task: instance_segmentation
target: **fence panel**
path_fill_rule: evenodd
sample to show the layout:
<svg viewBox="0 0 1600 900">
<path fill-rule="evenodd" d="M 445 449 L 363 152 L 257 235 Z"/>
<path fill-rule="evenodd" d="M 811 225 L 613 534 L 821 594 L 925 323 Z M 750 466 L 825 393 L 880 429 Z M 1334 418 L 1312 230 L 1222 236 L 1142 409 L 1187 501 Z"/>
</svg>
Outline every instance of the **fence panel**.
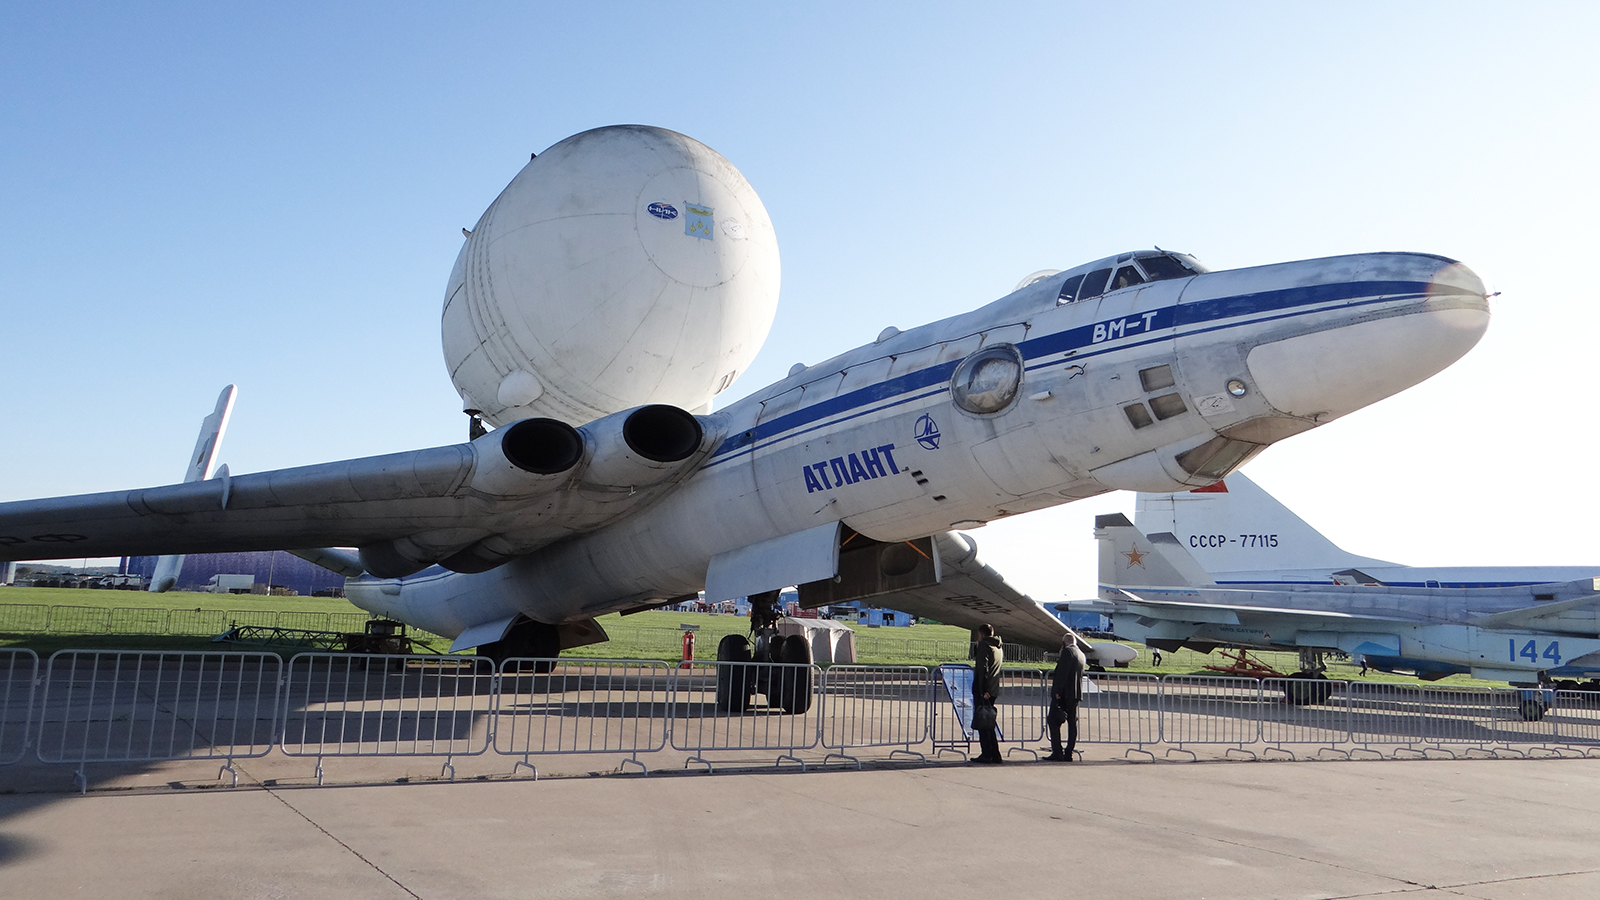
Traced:
<svg viewBox="0 0 1600 900">
<path fill-rule="evenodd" d="M 360 633 L 364 631 L 367 621 L 372 617 L 366 613 L 328 613 L 327 630 L 343 633 Z"/>
<path fill-rule="evenodd" d="M 54 606 L 50 608 L 48 627 L 50 632 L 58 634 L 105 634 L 109 630 L 110 620 L 110 609 L 101 607 Z"/>
<path fill-rule="evenodd" d="M 276 627 L 278 622 L 278 612 L 274 610 L 228 610 L 225 615 L 229 625 L 248 626 Z"/>
<path fill-rule="evenodd" d="M 493 748 L 497 754 L 524 756 L 559 753 L 639 753 L 660 750 L 665 746 L 671 706 L 673 669 L 662 661 L 562 659 L 558 660 L 509 659 L 502 663 L 496 709 Z"/>
<path fill-rule="evenodd" d="M 1397 745 L 1415 743 L 1423 739 L 1421 688 L 1407 685 L 1380 683 L 1351 682 L 1346 689 L 1350 711 L 1351 743 L 1366 747 L 1377 745 Z"/>
<path fill-rule="evenodd" d="M 1049 706 L 1049 673 L 1038 670 L 1001 669 L 1001 693 L 996 708 L 1001 742 L 1022 744 L 1040 744 L 1045 738 L 1045 721 Z"/>
<path fill-rule="evenodd" d="M 302 653 L 289 659 L 285 690 L 288 706 L 280 747 L 288 756 L 468 756 L 486 753 L 495 701 L 496 674 L 493 663 L 486 657 L 453 656 Z"/>
<path fill-rule="evenodd" d="M 1166 676 L 1161 679 L 1161 733 L 1164 741 L 1181 747 L 1187 744 L 1212 744 L 1242 746 L 1259 741 L 1263 700 L 1261 682 L 1248 678 L 1197 676 Z"/>
<path fill-rule="evenodd" d="M 32 634 L 45 632 L 48 627 L 50 607 L 42 605 L 24 604 L 0 604 L 0 633 Z"/>
<path fill-rule="evenodd" d="M 1316 680 L 1269 678 L 1262 681 L 1261 738 L 1264 743 L 1280 749 L 1287 745 L 1320 745 L 1330 747 L 1349 742 L 1351 723 L 1349 685 L 1343 682 Z"/>
<path fill-rule="evenodd" d="M 1545 688 L 1512 688 L 1491 690 L 1489 724 L 1492 734 L 1488 741 L 1506 744 L 1548 744 L 1558 740 L 1559 730 L 1582 715 L 1578 709 L 1563 709 L 1561 692 Z"/>
<path fill-rule="evenodd" d="M 878 666 L 834 665 L 823 674 L 822 693 L 825 702 L 822 743 L 827 748 L 837 750 L 856 748 L 895 746 L 906 748 L 926 741 L 929 725 L 929 707 L 932 697 L 928 668 L 920 666 Z"/>
<path fill-rule="evenodd" d="M 165 635 L 169 633 L 169 613 L 168 609 L 152 608 L 112 608 L 110 615 L 106 633 L 120 635 Z"/>
<path fill-rule="evenodd" d="M 61 650 L 48 659 L 37 717 L 38 757 L 42 762 L 132 762 L 174 759 L 230 759 L 262 756 L 271 750 L 276 731 L 282 659 L 275 654 L 254 652 L 162 652 Z"/>
<path fill-rule="evenodd" d="M 29 649 L 0 649 L 0 766 L 18 763 L 26 754 L 30 730 L 35 689 L 38 678 L 38 656 Z"/>
<path fill-rule="evenodd" d="M 679 667 L 672 702 L 671 746 L 679 750 L 693 752 L 744 750 L 781 751 L 789 756 L 798 750 L 815 748 L 820 740 L 821 704 L 815 702 L 815 687 L 820 681 L 820 668 L 803 664 L 719 662 Z"/>
<path fill-rule="evenodd" d="M 1044 738 L 1045 716 L 1048 711 L 1048 673 L 1036 670 L 1003 669 L 1001 675 L 1001 694 L 996 705 L 998 742 L 1021 745 L 1041 742 Z M 930 735 L 935 747 L 957 748 L 977 741 L 977 733 L 971 728 L 972 706 L 972 667 L 966 664 L 946 664 L 937 667 L 930 721 Z"/>
<path fill-rule="evenodd" d="M 187 609 L 175 609 L 170 611 L 168 623 L 170 633 L 174 635 L 193 636 L 213 636 L 221 634 L 227 630 L 227 615 L 223 610 Z"/>
<path fill-rule="evenodd" d="M 1501 703 L 1497 712 L 1495 692 L 1489 689 L 1461 688 L 1431 688 L 1421 691 L 1418 700 L 1422 725 L 1421 734 L 1425 742 L 1441 745 L 1450 744 L 1489 744 L 1498 741 L 1497 718 L 1502 718 L 1508 713 L 1515 716 L 1514 707 Z M 1541 730 L 1548 732 L 1548 726 L 1543 726 Z"/>
<path fill-rule="evenodd" d="M 316 631 L 328 631 L 330 614 L 326 612 L 306 611 L 279 611 L 277 615 L 277 627 Z"/>
<path fill-rule="evenodd" d="M 1554 740 L 1566 744 L 1583 746 L 1600 744 L 1600 691 L 1556 691 L 1556 701 L 1553 709 L 1548 712 L 1545 717 L 1552 727 Z"/>
<path fill-rule="evenodd" d="M 1124 744 L 1142 747 L 1160 742 L 1160 679 L 1152 675 L 1109 673 L 1092 673 L 1087 676 L 1084 695 L 1079 710 L 1080 723 L 1078 743 Z"/>
</svg>

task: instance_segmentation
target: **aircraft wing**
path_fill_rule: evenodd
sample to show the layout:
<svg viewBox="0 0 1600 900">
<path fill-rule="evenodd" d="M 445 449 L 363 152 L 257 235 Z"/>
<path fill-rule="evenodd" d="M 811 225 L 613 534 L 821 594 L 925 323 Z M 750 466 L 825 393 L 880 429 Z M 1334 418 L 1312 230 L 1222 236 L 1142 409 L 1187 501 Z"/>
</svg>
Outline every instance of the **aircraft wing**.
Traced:
<svg viewBox="0 0 1600 900">
<path fill-rule="evenodd" d="M 999 573 L 978 559 L 975 541 L 958 531 L 933 535 L 933 543 L 940 556 L 941 576 L 938 584 L 878 595 L 870 599 L 870 603 L 952 625 L 974 628 L 986 622 L 994 625 L 996 632 L 1003 640 L 1049 649 L 1059 648 L 1062 636 L 1069 632 L 1064 624 L 1040 604 L 1008 583 Z"/>
<path fill-rule="evenodd" d="M 1240 624 L 1239 614 L 1264 614 L 1305 617 L 1326 620 L 1411 621 L 1406 619 L 1314 609 L 1288 608 L 1159 599 L 1149 598 L 1124 589 L 1119 592 L 1128 599 L 1115 601 L 1124 611 L 1153 618 L 1180 618 L 1184 621 L 1235 625 Z"/>
<path fill-rule="evenodd" d="M 1539 627 L 1541 619 L 1555 617 L 1569 611 L 1600 605 L 1600 593 L 1588 593 L 1574 598 L 1479 616 L 1472 619 L 1471 624 L 1481 628 L 1492 628 Z M 1600 582 L 1600 578 L 1575 583 L 1593 591 Z"/>
<path fill-rule="evenodd" d="M 578 429 L 550 420 L 526 420 L 464 444 L 245 475 L 220 474 L 210 479 L 159 487 L 0 504 L 0 561 L 36 559 L 358 547 L 367 570 L 382 577 L 398 577 L 436 562 L 459 571 L 481 571 L 572 534 L 597 528 L 683 482 L 715 445 L 716 436 L 702 431 L 698 449 L 678 461 L 639 472 L 624 470 L 616 480 L 600 476 L 617 472 L 616 458 L 631 459 L 608 440 L 607 429 L 620 432 L 623 413 Z"/>
</svg>

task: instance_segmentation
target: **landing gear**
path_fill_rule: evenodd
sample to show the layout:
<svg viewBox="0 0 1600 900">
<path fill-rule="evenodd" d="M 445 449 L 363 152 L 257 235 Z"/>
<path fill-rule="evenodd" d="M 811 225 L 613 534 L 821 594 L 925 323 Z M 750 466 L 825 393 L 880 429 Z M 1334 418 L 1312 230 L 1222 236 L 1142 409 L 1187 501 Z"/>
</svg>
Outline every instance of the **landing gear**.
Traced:
<svg viewBox="0 0 1600 900">
<path fill-rule="evenodd" d="M 812 665 L 813 659 L 810 643 L 801 635 L 782 636 L 777 631 L 777 591 L 751 596 L 751 640 L 739 635 L 727 635 L 718 643 L 717 656 L 718 662 L 737 663 L 764 663 L 769 665 L 718 665 L 715 694 L 718 712 L 742 714 L 753 704 L 755 693 L 766 694 L 767 706 L 780 708 L 788 714 L 803 714 L 810 710 L 813 691 Z"/>
<path fill-rule="evenodd" d="M 499 641 L 483 644 L 476 648 L 476 655 L 491 659 L 498 668 L 508 659 L 519 658 L 530 658 L 542 661 L 534 664 L 534 673 L 547 674 L 552 668 L 561 648 L 560 636 L 557 627 L 519 618 Z"/>
<path fill-rule="evenodd" d="M 1286 701 L 1292 705 L 1317 705 L 1325 702 L 1333 695 L 1336 685 L 1326 678 L 1326 655 L 1324 651 L 1307 649 L 1301 649 L 1300 654 L 1301 670 L 1289 676 L 1284 688 Z"/>
</svg>

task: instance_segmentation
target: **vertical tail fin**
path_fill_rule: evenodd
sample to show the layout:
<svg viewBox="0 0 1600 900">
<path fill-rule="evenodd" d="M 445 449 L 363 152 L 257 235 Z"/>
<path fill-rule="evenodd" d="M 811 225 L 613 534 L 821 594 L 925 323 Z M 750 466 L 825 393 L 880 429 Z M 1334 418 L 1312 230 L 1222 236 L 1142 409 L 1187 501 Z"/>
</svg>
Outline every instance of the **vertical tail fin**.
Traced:
<svg viewBox="0 0 1600 900">
<path fill-rule="evenodd" d="M 1394 565 L 1381 560 L 1359 556 L 1343 550 L 1245 476 L 1237 472 L 1211 488 L 1175 493 L 1138 493 L 1135 522 L 1146 532 L 1169 532 L 1177 537 L 1207 572 L 1280 571 L 1302 569 L 1340 569 L 1363 565 Z"/>
<path fill-rule="evenodd" d="M 1103 598 L 1123 588 L 1180 587 L 1213 586 L 1214 582 L 1171 534 L 1163 533 L 1147 537 L 1123 515 L 1119 513 L 1096 517 L 1095 535 L 1099 543 L 1099 580 Z"/>
<path fill-rule="evenodd" d="M 224 388 L 218 398 L 214 411 L 203 420 L 197 440 L 183 479 L 184 483 L 206 480 L 212 476 L 217 453 L 228 423 L 237 392 L 236 386 L 231 384 Z M 175 586 L 185 559 L 184 555 L 167 555 L 158 558 L 148 589 L 151 592 L 165 592 Z"/>
</svg>

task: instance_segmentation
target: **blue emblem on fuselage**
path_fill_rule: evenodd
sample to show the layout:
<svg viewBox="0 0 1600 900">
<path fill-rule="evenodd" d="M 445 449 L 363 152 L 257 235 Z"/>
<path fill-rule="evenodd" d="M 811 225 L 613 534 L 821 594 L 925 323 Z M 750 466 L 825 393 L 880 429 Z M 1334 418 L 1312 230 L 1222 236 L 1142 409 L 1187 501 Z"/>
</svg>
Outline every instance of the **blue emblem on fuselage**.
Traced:
<svg viewBox="0 0 1600 900">
<path fill-rule="evenodd" d="M 940 432 L 936 423 L 929 414 L 924 414 L 916 422 L 914 428 L 914 436 L 917 443 L 926 449 L 935 450 L 939 449 Z"/>
<path fill-rule="evenodd" d="M 647 210 L 651 215 L 664 220 L 671 220 L 677 218 L 679 214 L 678 210 L 673 205 L 659 202 L 652 202 L 647 206 Z"/>
</svg>

